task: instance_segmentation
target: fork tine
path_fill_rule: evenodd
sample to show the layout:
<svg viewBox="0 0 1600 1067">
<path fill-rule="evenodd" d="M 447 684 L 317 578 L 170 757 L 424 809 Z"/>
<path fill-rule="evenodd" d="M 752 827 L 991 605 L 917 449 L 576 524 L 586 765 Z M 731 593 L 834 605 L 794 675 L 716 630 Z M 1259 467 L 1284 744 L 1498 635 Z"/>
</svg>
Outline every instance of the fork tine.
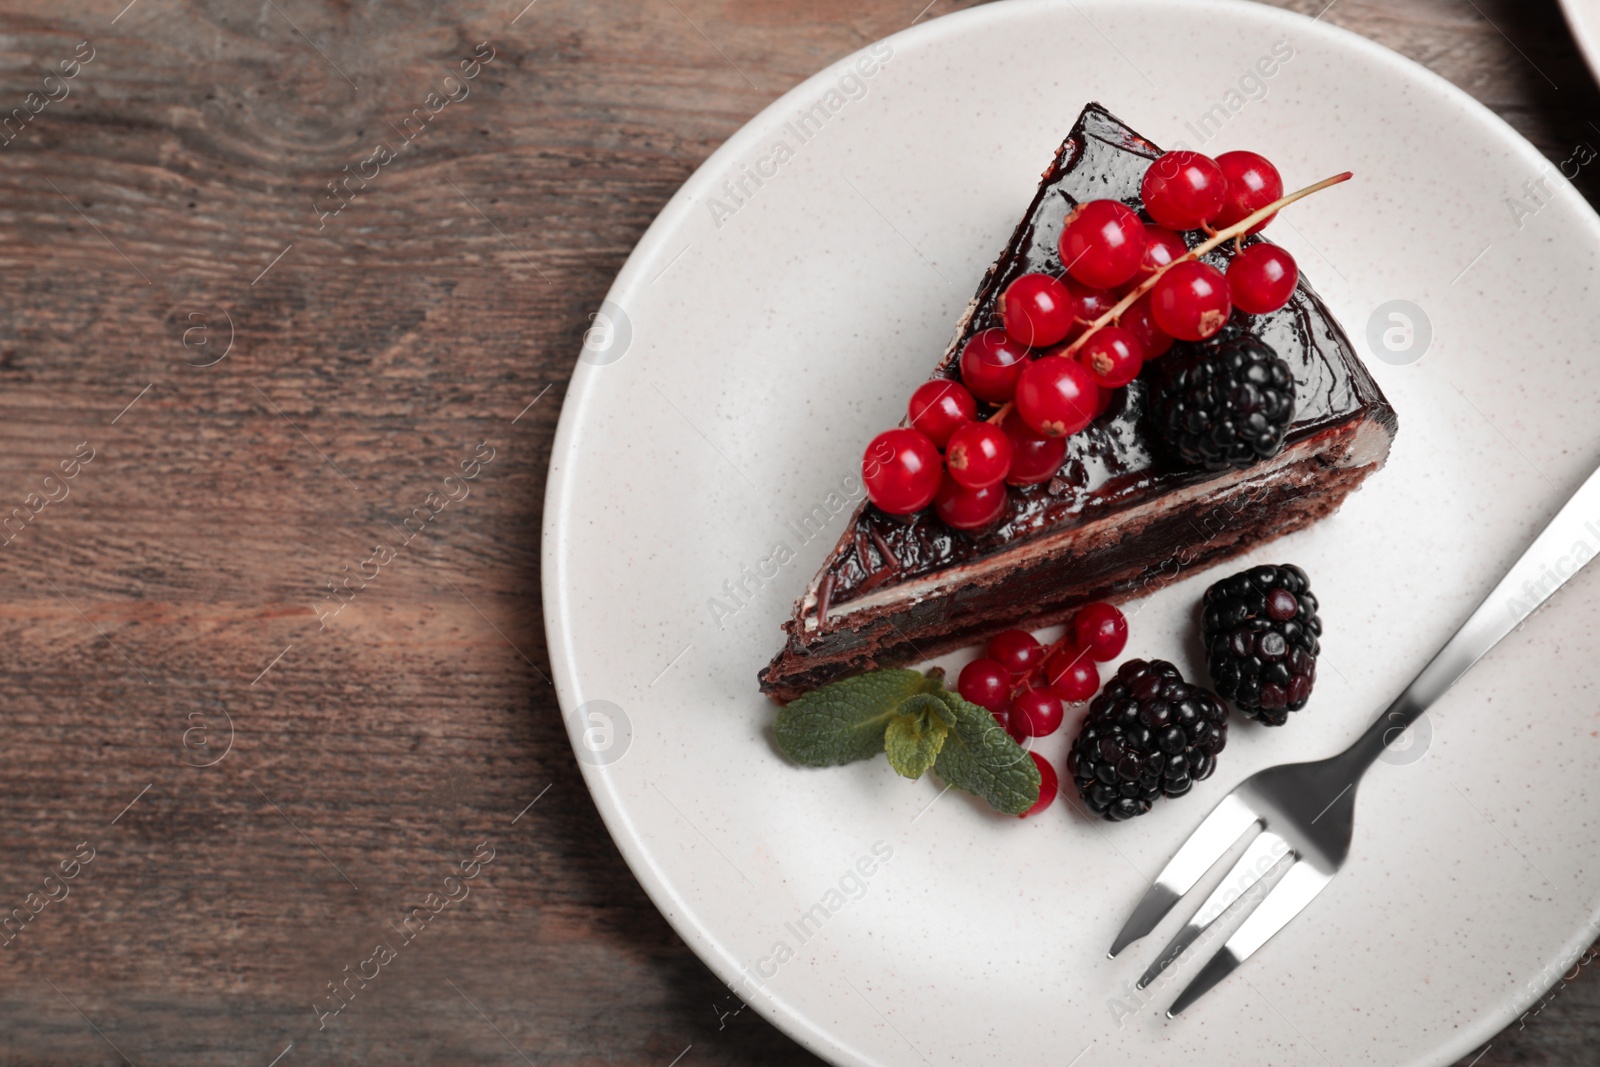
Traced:
<svg viewBox="0 0 1600 1067">
<path fill-rule="evenodd" d="M 1230 793 L 1217 805 L 1159 874 L 1117 936 L 1107 957 L 1113 958 L 1128 945 L 1151 932 L 1177 902 L 1239 839 L 1259 819 L 1236 793 Z"/>
<path fill-rule="evenodd" d="M 1304 908 L 1332 879 L 1331 873 L 1324 873 L 1304 859 L 1298 859 L 1212 959 L 1180 995 L 1166 1014 L 1171 1019 L 1197 1000 L 1246 960 Z"/>
<path fill-rule="evenodd" d="M 1269 831 L 1259 834 L 1228 873 L 1136 983 L 1136 988 L 1145 989 L 1233 904 L 1245 895 L 1267 873 L 1276 867 L 1288 850 L 1288 845 L 1281 837 Z"/>
</svg>

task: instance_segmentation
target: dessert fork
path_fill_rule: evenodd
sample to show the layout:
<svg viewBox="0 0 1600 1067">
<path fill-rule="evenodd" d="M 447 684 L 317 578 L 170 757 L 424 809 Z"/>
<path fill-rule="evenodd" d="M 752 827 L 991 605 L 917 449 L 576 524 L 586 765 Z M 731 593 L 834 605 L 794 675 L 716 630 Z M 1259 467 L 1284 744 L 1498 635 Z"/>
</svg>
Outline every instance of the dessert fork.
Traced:
<svg viewBox="0 0 1600 1067">
<path fill-rule="evenodd" d="M 1268 874 L 1288 862 L 1287 869 L 1166 1012 L 1169 1019 L 1186 1009 L 1257 951 L 1326 887 L 1348 856 L 1352 836 L 1356 787 L 1363 775 L 1393 741 L 1492 648 L 1600 551 L 1600 472 L 1591 474 L 1459 629 L 1376 721 L 1345 752 L 1321 761 L 1274 766 L 1252 775 L 1221 801 L 1163 869 L 1115 939 L 1110 956 L 1153 931 L 1170 910 L 1244 836 L 1260 829 L 1240 858 L 1136 984 L 1144 989 L 1218 918 Z"/>
</svg>

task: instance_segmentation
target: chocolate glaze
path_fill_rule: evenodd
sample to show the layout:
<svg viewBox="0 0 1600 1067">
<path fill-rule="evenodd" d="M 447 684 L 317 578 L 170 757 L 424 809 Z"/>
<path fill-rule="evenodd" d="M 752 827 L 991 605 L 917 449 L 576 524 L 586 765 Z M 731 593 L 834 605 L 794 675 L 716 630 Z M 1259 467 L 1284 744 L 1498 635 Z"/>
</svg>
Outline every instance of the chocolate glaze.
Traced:
<svg viewBox="0 0 1600 1067">
<path fill-rule="evenodd" d="M 1177 466 L 1152 445 L 1145 430 L 1147 384 L 1133 381 L 1091 426 L 1068 439 L 1065 463 L 1051 483 L 1009 491 L 1009 511 L 996 526 L 976 536 L 951 531 L 929 509 L 909 518 L 886 515 L 867 503 L 858 509 L 835 551 L 796 608 L 786 647 L 762 675 L 762 690 L 783 699 L 810 686 L 870 666 L 921 658 L 1021 620 L 1045 626 L 1042 614 L 1098 596 L 1131 595 L 1125 584 L 1173 552 L 1172 539 L 1195 541 L 1190 518 L 1163 535 L 1164 522 L 1140 522 L 1145 538 L 1117 529 L 1100 545 L 1090 537 L 1073 538 L 1069 580 L 1039 571 L 1044 559 L 1015 566 L 1011 581 L 986 580 L 888 609 L 881 606 L 830 618 L 828 613 L 885 587 L 992 557 L 1018 545 L 1036 542 L 1058 570 L 1069 560 L 1047 547 L 1075 529 L 1083 533 L 1184 487 L 1216 483 L 1204 507 L 1249 473 L 1194 471 Z M 1016 276 L 1027 272 L 1062 273 L 1057 242 L 1065 217 L 1075 203 L 1095 198 L 1117 198 L 1139 211 L 1139 186 L 1146 167 L 1161 151 L 1096 104 L 1089 104 L 1045 173 L 1027 213 L 982 283 L 933 376 L 959 380 L 958 355 L 971 335 L 999 324 L 997 297 Z M 1285 448 L 1327 439 L 1324 448 L 1350 451 L 1348 423 L 1372 420 L 1392 439 L 1397 425 L 1394 413 L 1325 306 L 1302 277 L 1293 298 L 1278 312 L 1254 317 L 1250 327 L 1288 363 L 1296 378 L 1296 410 Z M 1233 535 L 1207 536 L 1204 558 L 1222 558 L 1330 511 L 1383 457 L 1354 477 L 1333 477 L 1331 453 L 1322 462 L 1331 472 L 1320 490 L 1304 474 L 1291 478 L 1300 493 L 1322 493 L 1324 501 L 1293 505 L 1274 492 L 1276 513 L 1243 507 L 1227 524 Z M 1232 243 L 1205 257 L 1225 269 Z M 1206 237 L 1197 232 L 1184 236 L 1192 248 Z M 818 592 L 825 592 L 826 607 L 818 614 Z M 806 620 L 821 617 L 822 625 L 808 629 Z"/>
</svg>

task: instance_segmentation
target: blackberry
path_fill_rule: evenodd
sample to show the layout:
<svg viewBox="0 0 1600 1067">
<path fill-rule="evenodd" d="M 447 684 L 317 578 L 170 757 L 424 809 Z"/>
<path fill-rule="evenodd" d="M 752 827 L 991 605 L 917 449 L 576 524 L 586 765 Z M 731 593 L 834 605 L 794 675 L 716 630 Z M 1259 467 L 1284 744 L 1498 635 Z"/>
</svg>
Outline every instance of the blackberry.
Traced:
<svg viewBox="0 0 1600 1067">
<path fill-rule="evenodd" d="M 1273 727 L 1285 724 L 1289 713 L 1305 707 L 1315 679 L 1322 626 L 1306 574 L 1295 565 L 1257 566 L 1216 582 L 1204 593 L 1202 626 L 1211 682 L 1219 695 L 1231 700 L 1245 714 Z"/>
<path fill-rule="evenodd" d="M 1231 320 L 1220 333 L 1205 342 L 1179 343 L 1160 363 L 1151 396 L 1150 408 L 1156 436 L 1185 466 L 1216 470 L 1243 468 L 1280 453 L 1295 409 L 1295 382 L 1289 366 L 1264 341 L 1248 332 L 1239 322 Z"/>
<path fill-rule="evenodd" d="M 1091 704 L 1084 724 L 1069 752 L 1067 768 L 1085 802 L 1094 812 L 1113 822 L 1145 814 L 1158 797 L 1180 797 L 1215 770 L 1215 757 L 1225 746 L 1228 710 L 1212 693 L 1185 682 L 1177 668 L 1169 662 L 1133 659 L 1124 663 Z"/>
</svg>

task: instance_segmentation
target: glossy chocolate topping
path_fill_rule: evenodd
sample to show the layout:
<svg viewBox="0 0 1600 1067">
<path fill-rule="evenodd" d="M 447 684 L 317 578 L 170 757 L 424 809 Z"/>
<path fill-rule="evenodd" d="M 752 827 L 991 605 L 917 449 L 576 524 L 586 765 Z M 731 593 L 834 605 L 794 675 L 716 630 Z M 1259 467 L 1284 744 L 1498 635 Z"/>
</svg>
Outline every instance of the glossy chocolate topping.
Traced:
<svg viewBox="0 0 1600 1067">
<path fill-rule="evenodd" d="M 1090 427 L 1068 438 L 1064 466 L 1049 484 L 1009 489 L 1009 514 L 995 527 L 976 536 L 952 531 L 929 509 L 909 518 L 887 515 L 868 505 L 858 514 L 852 548 L 831 560 L 824 577 L 830 606 L 838 607 L 889 582 L 925 575 L 1061 527 L 1105 516 L 1166 489 L 1220 477 L 1217 473 L 1184 469 L 1156 450 L 1144 429 L 1147 385 L 1142 379 L 1129 384 Z M 1084 110 L 1041 183 L 1028 212 L 999 261 L 986 274 L 969 315 L 933 376 L 959 380 L 959 352 L 971 335 L 1000 324 L 996 301 L 1010 282 L 1025 272 L 1063 273 L 1057 242 L 1067 213 L 1080 201 L 1113 197 L 1140 211 L 1139 186 L 1147 166 L 1161 151 L 1094 103 Z M 1288 363 L 1296 378 L 1296 413 L 1285 443 L 1292 443 L 1357 412 L 1380 394 L 1323 304 L 1303 278 L 1289 304 L 1275 313 L 1251 317 L 1250 327 Z M 1204 257 L 1223 270 L 1232 254 L 1231 243 Z M 1191 248 L 1206 238 L 1197 231 L 1184 235 Z"/>
</svg>

